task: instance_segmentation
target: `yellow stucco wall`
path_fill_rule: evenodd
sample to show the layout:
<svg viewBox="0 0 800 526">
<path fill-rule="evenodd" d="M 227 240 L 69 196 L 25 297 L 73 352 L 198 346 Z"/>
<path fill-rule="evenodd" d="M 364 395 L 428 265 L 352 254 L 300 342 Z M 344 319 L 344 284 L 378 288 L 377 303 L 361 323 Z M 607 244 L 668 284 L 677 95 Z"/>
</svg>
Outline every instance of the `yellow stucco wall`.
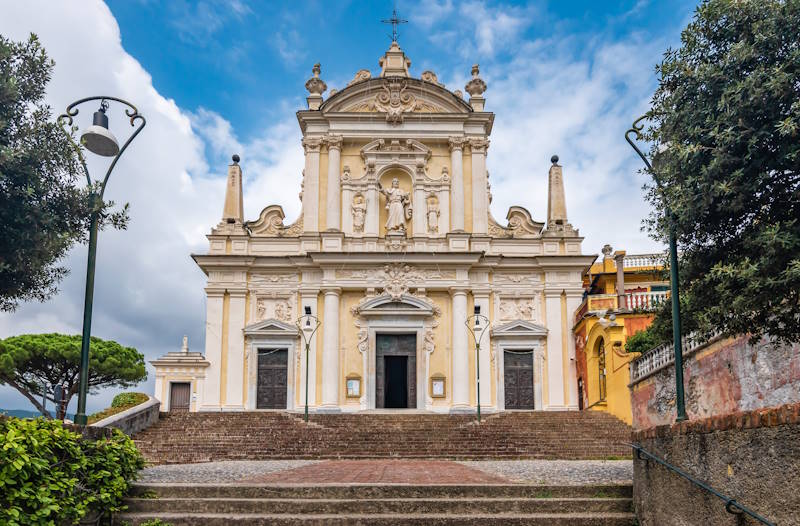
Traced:
<svg viewBox="0 0 800 526">
<path fill-rule="evenodd" d="M 586 343 L 587 383 L 586 387 L 588 406 L 593 410 L 600 410 L 608 412 L 629 424 L 633 422 L 630 395 L 628 385 L 630 380 L 629 363 L 636 355 L 627 354 L 624 350 L 625 334 L 625 316 L 616 318 L 618 326 L 614 327 L 604 328 L 598 323 L 596 318 L 589 318 L 585 320 L 587 324 L 588 338 Z M 599 372 L 599 362 L 598 349 L 600 340 L 604 340 L 604 347 L 606 371 L 606 397 L 605 402 L 600 401 Z"/>
</svg>

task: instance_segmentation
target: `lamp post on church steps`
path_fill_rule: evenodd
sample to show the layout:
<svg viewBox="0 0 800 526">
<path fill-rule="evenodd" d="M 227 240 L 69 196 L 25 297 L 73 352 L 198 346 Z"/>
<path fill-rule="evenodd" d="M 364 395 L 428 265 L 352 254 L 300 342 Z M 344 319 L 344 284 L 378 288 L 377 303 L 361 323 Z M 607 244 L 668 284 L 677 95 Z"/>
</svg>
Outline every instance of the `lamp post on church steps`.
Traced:
<svg viewBox="0 0 800 526">
<path fill-rule="evenodd" d="M 474 306 L 474 315 L 470 316 L 465 320 L 465 324 L 472 335 L 475 342 L 476 358 L 476 389 L 477 417 L 479 423 L 481 421 L 480 394 L 480 344 L 483 336 L 489 325 L 489 319 L 485 316 L 480 314 L 480 306 Z"/>
<path fill-rule="evenodd" d="M 670 277 L 672 308 L 673 336 L 674 357 L 676 388 L 676 403 L 677 421 L 682 421 L 687 419 L 685 408 L 685 399 L 683 373 L 680 308 L 679 299 L 677 237 L 673 214 L 667 202 L 667 213 L 669 217 L 669 237 Z M 642 138 L 642 132 L 644 125 L 640 123 L 650 117 L 645 115 L 636 120 L 625 134 L 625 139 L 640 157 L 649 171 L 653 176 L 659 191 L 663 191 L 660 179 L 647 158 L 634 142 Z M 635 139 L 630 138 L 632 133 Z"/>
<path fill-rule="evenodd" d="M 310 306 L 305 306 L 304 315 L 299 317 L 296 321 L 296 325 L 303 339 L 305 348 L 305 358 L 306 362 L 305 369 L 305 398 L 304 421 L 308 422 L 309 415 L 308 410 L 309 356 L 310 343 L 316 331 L 320 327 L 321 323 L 316 317 L 312 315 Z"/>
<path fill-rule="evenodd" d="M 102 210 L 103 196 L 108 179 L 117 162 L 134 138 L 139 134 L 146 124 L 146 120 L 131 103 L 119 98 L 108 96 L 93 96 L 78 100 L 67 106 L 65 113 L 59 116 L 57 121 L 75 149 L 86 177 L 87 185 L 89 189 L 90 225 L 87 270 L 83 322 L 81 354 L 78 405 L 74 421 L 79 425 L 87 425 L 86 407 L 89 373 L 89 357 L 95 269 L 99 215 Z M 131 126 L 136 128 L 120 149 L 117 138 L 108 130 L 109 120 L 106 114 L 109 107 L 108 101 L 114 101 L 129 107 L 124 110 Z M 100 100 L 100 108 L 93 114 L 93 124 L 83 131 L 80 138 L 80 145 L 72 138 L 73 126 L 73 118 L 79 113 L 78 106 L 84 103 Z M 91 179 L 81 146 L 100 157 L 113 157 L 102 181 Z"/>
</svg>

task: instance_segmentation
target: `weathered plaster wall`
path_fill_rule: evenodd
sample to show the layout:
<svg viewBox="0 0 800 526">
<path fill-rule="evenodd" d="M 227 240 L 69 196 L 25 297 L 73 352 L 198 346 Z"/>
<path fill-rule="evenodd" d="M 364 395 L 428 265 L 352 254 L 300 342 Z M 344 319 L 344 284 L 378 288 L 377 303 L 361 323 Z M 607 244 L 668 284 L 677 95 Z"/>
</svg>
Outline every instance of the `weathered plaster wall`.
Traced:
<svg viewBox="0 0 800 526">
<path fill-rule="evenodd" d="M 684 379 L 687 413 L 690 420 L 774 406 L 800 401 L 800 345 L 780 345 L 765 339 L 753 345 L 749 344 L 746 337 L 716 341 L 686 357 L 684 364 Z M 643 429 L 675 422 L 675 386 L 673 365 L 670 365 L 633 385 L 631 393 L 634 429 Z"/>
<path fill-rule="evenodd" d="M 633 433 L 633 440 L 648 451 L 685 471 L 778 525 L 800 525 L 800 434 L 800 402 L 773 409 L 742 412 L 669 426 L 661 426 Z M 736 526 L 761 524 L 755 520 L 726 513 L 723 501 L 704 491 L 683 478 L 651 460 L 641 460 L 634 457 L 634 506 L 641 526 L 699 525 Z"/>
</svg>

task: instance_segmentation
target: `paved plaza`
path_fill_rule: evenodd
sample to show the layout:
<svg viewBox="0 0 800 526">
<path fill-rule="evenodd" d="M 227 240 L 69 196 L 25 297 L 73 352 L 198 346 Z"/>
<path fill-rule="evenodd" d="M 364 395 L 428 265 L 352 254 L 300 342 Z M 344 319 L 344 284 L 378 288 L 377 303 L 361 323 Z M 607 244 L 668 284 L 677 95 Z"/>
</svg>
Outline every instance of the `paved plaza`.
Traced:
<svg viewBox="0 0 800 526">
<path fill-rule="evenodd" d="M 342 460 L 320 461 L 291 460 L 249 461 L 231 461 L 185 464 L 173 464 L 148 467 L 141 473 L 140 482 L 149 483 L 316 483 L 324 484 L 351 483 L 406 484 L 480 484 L 507 483 L 562 485 L 573 485 L 589 483 L 630 483 L 632 479 L 632 460 L 586 461 L 554 461 L 538 460 L 457 462 L 436 460 L 383 460 Z"/>
</svg>

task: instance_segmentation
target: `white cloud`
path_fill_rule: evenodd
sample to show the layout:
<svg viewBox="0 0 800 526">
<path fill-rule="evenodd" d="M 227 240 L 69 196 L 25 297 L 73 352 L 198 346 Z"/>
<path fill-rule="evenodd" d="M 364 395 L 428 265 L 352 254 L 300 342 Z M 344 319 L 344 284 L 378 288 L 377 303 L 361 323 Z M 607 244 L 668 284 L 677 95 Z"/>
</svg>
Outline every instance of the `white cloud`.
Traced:
<svg viewBox="0 0 800 526">
<path fill-rule="evenodd" d="M 131 221 L 128 231 L 102 231 L 99 236 L 92 334 L 137 347 L 149 360 L 179 347 L 182 335 L 189 334 L 192 348 L 202 348 L 205 312 L 203 287 L 205 278 L 189 254 L 206 251 L 208 229 L 219 221 L 224 193 L 225 167 L 232 153 L 240 153 L 246 177 L 246 211 L 252 218 L 268 203 L 284 204 L 289 221 L 300 211 L 297 196 L 303 162 L 296 122 L 288 110 L 286 121 L 266 130 L 256 142 L 242 145 L 236 138 L 228 121 L 203 108 L 189 114 L 154 89 L 150 75 L 121 46 L 119 29 L 108 7 L 98 1 L 65 4 L 40 1 L 17 4 L 0 19 L 0 32 L 8 38 L 21 41 L 34 31 L 57 64 L 46 97 L 57 115 L 69 103 L 88 94 L 109 93 L 134 102 L 148 123 L 120 160 L 109 181 L 105 197 L 118 203 L 131 202 Z M 59 295 L 44 304 L 29 303 L 12 314 L 0 314 L 0 337 L 28 332 L 80 332 L 85 278 L 86 245 L 73 248 L 66 262 L 72 273 L 62 282 Z M 132 132 L 118 105 L 109 109 L 112 132 L 122 139 Z M 5 386 L 0 389 L 0 407 L 27 407 L 28 403 Z M 113 392 L 90 399 L 89 409 L 104 408 Z M 85 126 L 95 108 L 83 105 L 75 123 Z M 104 172 L 106 165 L 94 161 L 89 168 L 95 176 Z M 152 374 L 148 384 L 140 386 L 144 391 L 152 390 Z M 75 27 L 92 27 L 93 31 L 75 31 Z M 214 169 L 210 170 L 206 159 L 213 159 Z"/>
</svg>

